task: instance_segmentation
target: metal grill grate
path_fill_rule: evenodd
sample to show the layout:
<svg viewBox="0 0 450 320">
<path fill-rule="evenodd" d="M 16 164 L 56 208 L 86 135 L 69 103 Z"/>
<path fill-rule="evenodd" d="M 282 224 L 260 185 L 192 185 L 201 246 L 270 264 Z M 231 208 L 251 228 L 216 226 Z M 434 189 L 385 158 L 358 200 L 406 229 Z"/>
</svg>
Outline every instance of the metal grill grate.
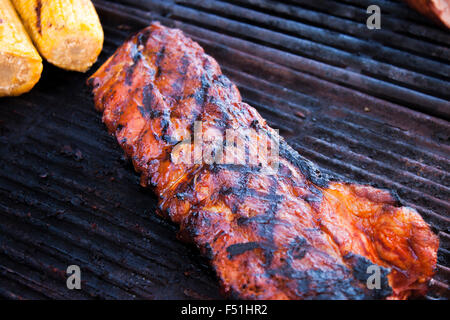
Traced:
<svg viewBox="0 0 450 320">
<path fill-rule="evenodd" d="M 131 34 L 156 19 L 166 25 L 179 28 L 201 44 L 209 54 L 216 58 L 224 71 L 240 88 L 244 100 L 253 106 L 303 155 L 339 177 L 395 190 L 406 205 L 416 208 L 440 235 L 439 267 L 428 298 L 449 297 L 448 283 L 450 276 L 450 196 L 450 98 L 450 32 L 435 26 L 400 2 L 383 0 L 306 0 L 284 1 L 252 0 L 215 1 L 185 0 L 181 1 L 125 0 L 119 2 L 95 1 L 105 32 L 105 48 L 93 71 Z M 154 215 L 155 199 L 151 193 L 139 187 L 131 166 L 122 159 L 120 149 L 106 133 L 84 83 L 86 75 L 70 73 L 45 65 L 43 79 L 29 95 L 0 100 L 0 296 L 17 298 L 220 298 L 216 278 L 196 251 L 175 238 L 175 227 Z M 69 291 L 65 286 L 65 267 L 77 263 L 83 271 L 83 291 Z M 366 7 L 375 3 L 382 8 L 382 30 L 370 31 L 366 28 Z"/>
</svg>

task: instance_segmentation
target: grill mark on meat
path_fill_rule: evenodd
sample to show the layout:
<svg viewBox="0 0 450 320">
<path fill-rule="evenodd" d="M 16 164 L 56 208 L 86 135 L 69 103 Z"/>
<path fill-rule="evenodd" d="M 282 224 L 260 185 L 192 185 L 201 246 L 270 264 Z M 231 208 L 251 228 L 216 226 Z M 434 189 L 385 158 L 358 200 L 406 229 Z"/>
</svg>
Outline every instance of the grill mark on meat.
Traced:
<svg viewBox="0 0 450 320">
<path fill-rule="evenodd" d="M 144 31 L 139 33 L 137 36 L 137 44 L 138 48 L 141 46 L 145 46 L 151 34 L 151 30 L 149 29 L 145 29 Z"/>
<path fill-rule="evenodd" d="M 181 59 L 181 64 L 177 69 L 180 74 L 184 76 L 186 75 L 188 67 L 189 67 L 190 61 L 188 56 L 186 55 L 188 54 L 184 54 L 182 58 Z"/>
<path fill-rule="evenodd" d="M 133 46 L 132 57 L 132 64 L 127 68 L 126 73 L 125 82 L 129 87 L 132 83 L 132 76 L 137 65 L 137 64 L 142 57 L 142 54 L 137 45 L 135 45 Z"/>
<path fill-rule="evenodd" d="M 329 186 L 330 178 L 322 173 L 315 165 L 301 156 L 295 151 L 282 139 L 279 144 L 279 152 L 280 156 L 288 160 L 297 166 L 300 170 L 307 178 L 309 180 L 319 187 L 325 187 L 325 188 Z"/>
<path fill-rule="evenodd" d="M 277 248 L 273 245 L 274 241 L 274 230 L 278 220 L 276 216 L 280 199 L 276 199 L 275 201 L 271 201 L 268 208 L 264 214 L 268 218 L 267 223 L 258 224 L 260 236 L 264 239 L 264 247 L 263 245 L 265 259 L 265 263 L 264 263 L 267 273 L 272 263 L 273 255 L 273 251 Z M 271 176 L 271 184 L 269 190 L 269 197 L 275 198 L 278 185 L 278 183 L 274 176 Z"/>
<path fill-rule="evenodd" d="M 239 187 L 233 190 L 237 191 L 233 194 L 237 195 L 237 203 L 235 203 L 231 210 L 235 214 L 236 214 L 239 207 L 242 203 L 245 198 L 248 194 L 249 189 L 248 186 L 249 173 L 248 171 L 244 173 L 242 173 L 238 183 Z"/>
<path fill-rule="evenodd" d="M 226 251 L 227 251 L 229 259 L 233 259 L 235 256 L 240 255 L 248 251 L 250 251 L 260 247 L 260 244 L 257 242 L 249 242 L 247 243 L 243 243 L 233 244 L 227 247 Z"/>
<path fill-rule="evenodd" d="M 157 68 L 157 72 L 156 73 L 155 78 L 159 78 L 161 74 L 161 63 L 164 58 L 166 48 L 164 44 L 163 46 L 157 54 L 156 57 L 155 64 Z"/>
<path fill-rule="evenodd" d="M 270 201 L 274 202 L 279 201 L 283 199 L 282 195 L 273 194 L 269 194 L 263 193 L 254 189 L 246 187 L 227 187 L 219 190 L 220 195 L 226 195 L 233 194 L 238 195 L 238 199 L 241 201 L 247 197 L 252 197 L 256 199 L 264 200 L 269 202 Z M 251 171 L 246 171 L 247 178 L 248 180 L 248 176 Z M 245 182 L 245 179 L 240 180 Z M 249 219 L 251 218 L 246 218 Z"/>
<path fill-rule="evenodd" d="M 171 122 L 170 117 L 170 113 L 168 112 L 164 112 L 166 113 L 163 113 L 160 119 L 162 130 L 161 135 L 161 139 L 168 144 L 174 144 L 178 142 L 179 141 L 174 140 L 173 142 L 171 136 L 167 134 L 168 129 Z M 169 154 L 171 153 L 166 153 Z"/>
<path fill-rule="evenodd" d="M 160 112 L 158 111 L 153 110 L 152 105 L 154 99 L 153 98 L 153 94 L 152 92 L 154 88 L 153 83 L 152 85 L 151 83 L 144 87 L 143 92 L 143 96 L 142 103 L 143 104 L 138 107 L 141 114 L 143 118 L 155 119 L 156 117 L 160 116 Z"/>
<path fill-rule="evenodd" d="M 201 78 L 201 85 L 194 95 L 194 97 L 197 103 L 198 104 L 202 106 L 202 110 L 207 98 L 207 92 L 211 85 L 211 84 L 205 75 L 202 75 Z"/>
<path fill-rule="evenodd" d="M 288 252 L 288 258 L 293 259 L 303 259 L 305 256 L 307 252 L 307 245 L 308 245 L 307 241 L 304 237 L 300 236 L 297 236 L 290 244 L 290 248 Z"/>
</svg>

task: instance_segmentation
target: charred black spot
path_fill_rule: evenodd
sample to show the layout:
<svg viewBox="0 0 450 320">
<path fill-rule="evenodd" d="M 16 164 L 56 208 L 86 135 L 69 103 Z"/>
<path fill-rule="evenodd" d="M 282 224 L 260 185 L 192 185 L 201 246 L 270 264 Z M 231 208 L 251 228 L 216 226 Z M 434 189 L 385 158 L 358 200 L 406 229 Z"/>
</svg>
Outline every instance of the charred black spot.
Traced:
<svg viewBox="0 0 450 320">
<path fill-rule="evenodd" d="M 206 258 L 210 260 L 214 257 L 212 248 L 210 244 L 209 243 L 205 243 L 203 247 L 202 253 Z"/>
<path fill-rule="evenodd" d="M 142 106 L 139 106 L 137 107 L 141 115 L 141 116 L 145 118 L 149 116 L 149 113 L 147 109 Z"/>
<path fill-rule="evenodd" d="M 186 199 L 185 198 L 186 194 L 181 192 L 177 193 L 176 194 L 177 199 L 182 201 Z"/>
<path fill-rule="evenodd" d="M 156 65 L 157 69 L 155 77 L 158 78 L 161 74 L 162 72 L 161 63 L 164 58 L 165 54 L 166 47 L 164 45 L 157 54 L 155 62 L 155 67 Z"/>
<path fill-rule="evenodd" d="M 308 246 L 307 240 L 304 237 L 298 236 L 290 243 L 290 248 L 288 252 L 288 255 L 294 259 L 303 259 L 307 252 Z"/>
<path fill-rule="evenodd" d="M 245 243 L 241 243 L 230 245 L 226 250 L 228 254 L 228 258 L 231 259 L 236 256 L 255 249 L 260 248 L 260 244 L 257 242 L 249 242 Z"/>
<path fill-rule="evenodd" d="M 142 55 L 137 46 L 136 45 L 132 47 L 131 53 L 131 57 L 133 62 L 126 70 L 125 81 L 126 85 L 130 86 L 132 83 L 134 71 L 136 68 L 139 61 L 142 57 Z"/>
<path fill-rule="evenodd" d="M 156 66 L 160 67 L 160 64 L 164 58 L 166 49 L 165 45 L 164 45 L 157 54 L 157 56 L 155 62 Z"/>
<path fill-rule="evenodd" d="M 225 195 L 229 195 L 232 194 L 233 190 L 233 188 L 229 187 L 223 187 L 219 190 L 219 194 L 227 196 Z"/>
<path fill-rule="evenodd" d="M 292 173 L 290 169 L 291 168 L 286 167 L 284 164 L 280 163 L 279 165 L 278 172 L 278 176 L 281 177 L 289 178 L 292 177 Z"/>
<path fill-rule="evenodd" d="M 389 275 L 390 269 L 377 265 L 365 257 L 353 253 L 349 253 L 343 257 L 352 267 L 353 276 L 360 281 L 365 285 L 367 284 L 367 281 L 372 274 L 369 270 L 369 267 L 376 266 L 380 271 L 380 288 L 368 289 L 374 299 L 379 299 L 383 298 L 392 294 L 392 289 L 389 284 L 387 276 Z"/>
<path fill-rule="evenodd" d="M 310 204 L 315 203 L 321 203 L 322 197 L 320 195 L 310 194 L 312 195 L 308 195 L 303 198 L 306 202 Z"/>
<path fill-rule="evenodd" d="M 220 172 L 221 171 L 221 167 L 216 164 L 217 163 L 213 163 L 208 166 L 210 172 L 214 174 L 216 174 Z M 216 155 L 215 151 L 214 149 L 212 156 L 215 157 Z"/>
<path fill-rule="evenodd" d="M 219 75 L 217 78 L 217 79 L 218 80 L 214 81 L 223 87 L 226 88 L 230 88 L 232 85 L 232 83 L 227 76 L 223 75 Z"/>
<path fill-rule="evenodd" d="M 298 154 L 298 152 L 293 149 L 283 140 L 280 140 L 279 147 L 279 154 L 284 158 L 289 161 L 293 164 L 296 165 L 305 176 L 308 180 L 321 187 L 327 187 L 329 182 L 329 178 L 321 173 L 319 169 L 311 162 Z"/>
<path fill-rule="evenodd" d="M 42 2 L 41 0 L 37 0 L 36 3 L 35 9 L 36 17 L 36 27 L 39 34 L 42 34 L 41 18 L 42 8 Z"/>
<path fill-rule="evenodd" d="M 273 258 L 273 254 L 274 248 L 270 245 L 266 245 L 274 243 L 274 229 L 277 222 L 276 213 L 278 209 L 279 203 L 282 201 L 279 197 L 276 201 L 271 201 L 264 215 L 267 216 L 267 223 L 259 224 L 258 228 L 260 236 L 264 239 L 264 243 L 266 244 L 264 253 L 265 257 L 265 262 L 266 270 L 271 265 Z M 271 178 L 272 180 L 268 193 L 270 197 L 276 198 L 276 193 L 278 185 L 278 182 L 276 178 L 272 176 Z"/>
<path fill-rule="evenodd" d="M 155 74 L 155 78 L 159 78 L 161 74 L 161 72 L 162 72 L 160 67 L 157 67 L 157 70 Z"/>
<path fill-rule="evenodd" d="M 191 239 L 193 239 L 199 235 L 200 235 L 199 227 L 199 223 L 208 225 L 209 224 L 209 220 L 207 216 L 203 216 L 198 212 L 192 212 L 194 213 L 190 214 L 183 225 L 183 228 L 179 231 L 182 231 L 184 235 Z M 200 215 L 202 219 L 199 219 Z"/>
<path fill-rule="evenodd" d="M 240 217 L 236 220 L 238 225 L 241 226 L 248 225 L 252 218 L 244 217 Z"/>
<path fill-rule="evenodd" d="M 137 44 L 138 46 L 142 46 L 141 45 L 145 47 L 146 44 L 151 34 L 151 29 L 145 29 L 144 31 L 139 33 L 138 35 Z"/>
<path fill-rule="evenodd" d="M 167 132 L 168 128 L 170 124 L 170 120 L 166 118 L 168 117 L 165 113 L 164 116 L 160 119 L 160 123 L 162 128 L 162 135 L 164 136 Z"/>
<path fill-rule="evenodd" d="M 259 121 L 255 119 L 255 120 L 252 121 L 250 125 L 250 127 L 256 130 L 258 130 L 260 128 Z"/>
<path fill-rule="evenodd" d="M 179 78 L 173 83 L 172 83 L 171 87 L 173 90 L 174 94 L 171 94 L 171 96 L 174 100 L 178 101 L 182 98 L 181 94 L 184 86 L 184 80 L 183 78 Z"/>
<path fill-rule="evenodd" d="M 246 187 L 242 185 L 238 187 L 228 187 L 224 190 L 219 193 L 228 195 L 232 194 L 235 195 L 238 199 L 242 199 L 249 196 L 259 200 L 265 201 L 269 206 L 269 203 L 278 202 L 282 201 L 285 197 L 283 195 L 268 193 L 261 192 L 252 188 Z M 255 216 L 254 218 L 262 216 L 270 216 L 270 214 L 264 214 L 259 216 Z M 221 167 L 216 165 L 214 166 Z"/>
<path fill-rule="evenodd" d="M 150 84 L 146 86 L 145 86 L 143 90 L 143 96 L 142 103 L 146 110 L 151 110 L 153 109 L 152 106 L 154 98 L 153 95 L 153 86 L 154 85 Z"/>
<path fill-rule="evenodd" d="M 99 83 L 96 83 L 95 85 L 95 81 L 96 79 L 92 77 L 90 77 L 86 82 L 87 85 L 92 88 L 98 87 Z"/>
<path fill-rule="evenodd" d="M 198 104 L 203 106 L 206 101 L 207 96 L 207 92 L 211 84 L 210 83 L 205 75 L 202 75 L 200 81 L 201 79 L 201 85 L 199 89 L 195 92 L 194 97 L 194 98 Z"/>
<path fill-rule="evenodd" d="M 163 141 L 167 143 L 167 144 L 174 145 L 178 143 L 179 141 L 172 136 L 168 134 L 163 134 L 161 137 Z M 166 153 L 169 155 L 170 155 L 170 153 Z"/>
<path fill-rule="evenodd" d="M 144 96 L 143 101 L 143 106 L 139 106 L 137 107 L 143 117 L 149 119 L 154 119 L 160 117 L 164 115 L 164 113 L 158 110 L 153 109 L 149 101 L 150 100 L 152 99 L 151 93 L 146 93 L 145 89 L 143 95 Z"/>
<path fill-rule="evenodd" d="M 238 164 L 228 163 L 224 163 L 226 164 L 215 164 L 222 169 L 227 170 L 243 173 L 258 173 L 261 169 L 261 168 L 253 166 Z"/>
<path fill-rule="evenodd" d="M 180 74 L 182 75 L 186 75 L 188 67 L 189 67 L 190 61 L 189 56 L 188 58 L 187 54 L 184 54 L 181 59 L 181 64 L 179 65 L 177 69 Z"/>
<path fill-rule="evenodd" d="M 364 299 L 375 299 L 373 293 L 368 290 L 365 285 L 353 277 L 350 270 L 342 265 L 335 265 L 333 269 L 324 270 L 322 269 L 309 269 L 305 271 L 301 271 L 294 269 L 290 264 L 286 264 L 280 267 L 267 270 L 268 276 L 280 275 L 288 279 L 295 281 L 297 285 L 295 294 L 303 299 L 336 299 L 340 300 L 351 299 L 359 300 Z"/>
<path fill-rule="evenodd" d="M 245 172 L 240 178 L 239 185 L 240 186 L 235 193 L 242 201 L 247 195 L 249 190 L 248 186 L 248 182 L 250 175 L 250 173 L 249 172 Z"/>
<path fill-rule="evenodd" d="M 218 127 L 223 129 L 227 129 L 231 126 L 230 125 L 226 118 L 226 114 L 224 117 L 223 115 L 223 119 L 214 119 L 214 124 Z M 226 142 L 225 138 L 223 142 L 224 144 L 225 147 Z"/>
<path fill-rule="evenodd" d="M 243 226 L 253 223 L 258 224 L 259 228 L 262 225 L 269 224 L 273 224 L 273 226 L 278 225 L 283 225 L 289 227 L 290 225 L 289 223 L 276 219 L 274 219 L 273 215 L 263 214 L 259 215 L 258 215 L 250 217 L 239 217 L 237 220 L 238 225 Z"/>
</svg>

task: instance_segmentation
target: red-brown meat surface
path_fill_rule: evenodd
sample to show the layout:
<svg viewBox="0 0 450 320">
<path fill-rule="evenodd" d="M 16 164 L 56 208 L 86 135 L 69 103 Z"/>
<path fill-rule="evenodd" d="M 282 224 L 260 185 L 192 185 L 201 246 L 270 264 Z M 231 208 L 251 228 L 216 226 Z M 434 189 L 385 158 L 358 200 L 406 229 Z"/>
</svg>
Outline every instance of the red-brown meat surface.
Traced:
<svg viewBox="0 0 450 320">
<path fill-rule="evenodd" d="M 398 205 L 389 192 L 368 186 L 333 181 L 324 176 L 309 162 L 288 146 L 254 109 L 242 101 L 237 87 L 222 73 L 216 61 L 204 53 L 203 49 L 180 31 L 154 23 L 125 42 L 116 52 L 88 81 L 93 88 L 96 109 L 103 112 L 103 121 L 122 147 L 140 174 L 142 186 L 150 186 L 158 196 L 160 211 L 180 226 L 180 237 L 194 242 L 209 259 L 219 278 L 225 293 L 244 299 L 359 299 L 382 298 L 403 299 L 409 296 L 425 293 L 437 259 L 438 239 L 415 210 Z M 238 154 L 246 164 L 193 162 L 181 163 L 174 160 L 174 151 L 178 149 L 178 154 L 194 150 L 193 143 L 183 143 L 193 132 L 196 123 L 200 122 L 202 133 L 224 134 L 228 129 L 245 129 L 249 132 L 279 138 L 279 166 L 275 172 L 267 170 L 272 162 L 248 163 L 249 155 L 260 154 L 261 140 L 250 140 L 248 153 Z M 367 272 L 371 265 L 379 266 L 381 289 L 369 289 L 366 282 L 373 273 Z"/>
</svg>

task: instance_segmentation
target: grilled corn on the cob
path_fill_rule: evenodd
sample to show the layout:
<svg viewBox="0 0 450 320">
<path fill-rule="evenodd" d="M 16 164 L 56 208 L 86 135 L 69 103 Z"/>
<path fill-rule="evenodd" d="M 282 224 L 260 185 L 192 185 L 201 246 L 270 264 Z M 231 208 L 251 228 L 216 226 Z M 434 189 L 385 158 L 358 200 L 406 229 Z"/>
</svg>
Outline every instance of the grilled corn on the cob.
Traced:
<svg viewBox="0 0 450 320">
<path fill-rule="evenodd" d="M 27 34 L 25 29 L 22 24 L 10 1 L 11 0 L 0 0 L 0 96 L 18 95 L 28 91 L 36 84 L 40 77 L 42 70 L 42 60 Z"/>
<path fill-rule="evenodd" d="M 103 31 L 98 17 L 94 7 L 90 0 L 12 0 L 13 4 L 20 15 L 24 24 L 42 56 L 55 65 L 64 69 L 84 72 L 95 62 L 102 49 L 103 43 Z"/>
<path fill-rule="evenodd" d="M 436 21 L 444 25 L 448 28 L 450 28 L 450 0 L 405 0 L 411 7 L 423 14 Z"/>
</svg>

